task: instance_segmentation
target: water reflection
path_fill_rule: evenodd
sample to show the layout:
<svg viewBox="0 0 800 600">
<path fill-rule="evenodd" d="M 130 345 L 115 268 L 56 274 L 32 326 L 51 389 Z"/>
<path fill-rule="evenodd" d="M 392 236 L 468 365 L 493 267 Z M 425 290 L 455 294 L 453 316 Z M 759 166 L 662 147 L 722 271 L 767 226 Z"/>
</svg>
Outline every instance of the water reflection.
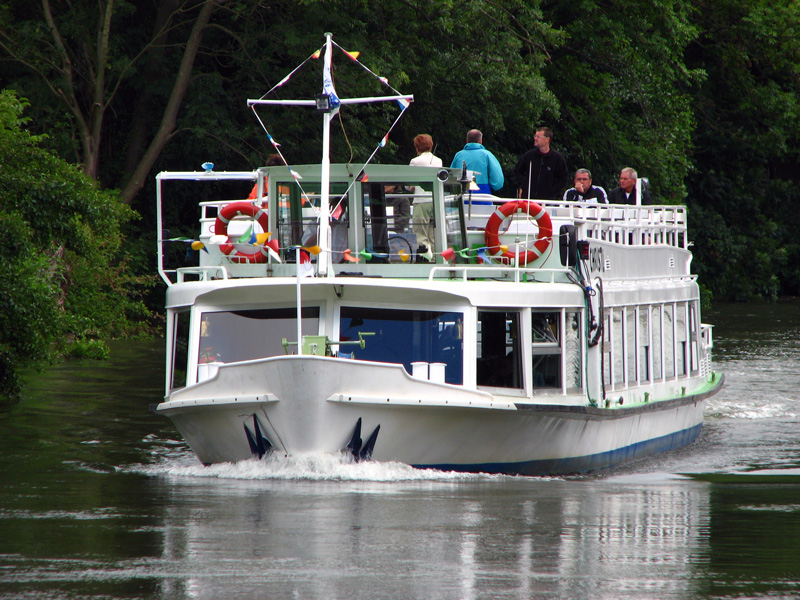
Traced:
<svg viewBox="0 0 800 600">
<path fill-rule="evenodd" d="M 319 459 L 272 464 L 256 461 L 205 468 L 199 465 L 168 421 L 146 412 L 163 393 L 163 350 L 160 344 L 115 345 L 110 362 L 74 361 L 32 376 L 24 401 L 0 412 L 0 598 L 135 598 L 406 599 L 651 598 L 666 599 L 800 597 L 800 436 L 800 302 L 767 307 L 739 306 L 707 318 L 718 325 L 715 334 L 718 367 L 727 374 L 727 386 L 711 400 L 703 433 L 696 444 L 591 477 L 569 479 L 535 479 L 421 472 L 399 465 L 351 464 Z M 686 479 L 678 473 L 713 474 L 705 480 Z M 777 469 L 786 477 L 767 479 Z"/>
<path fill-rule="evenodd" d="M 162 481 L 166 493 L 162 560 L 176 576 L 163 579 L 160 593 L 167 597 L 215 598 L 235 590 L 241 598 L 258 589 L 269 590 L 269 598 L 371 598 L 379 588 L 384 598 L 642 598 L 695 597 L 707 556 L 709 484 L 665 476 L 638 482 L 627 480 L 536 480 L 478 476 L 469 481 L 326 482 L 258 481 L 166 477 Z"/>
</svg>

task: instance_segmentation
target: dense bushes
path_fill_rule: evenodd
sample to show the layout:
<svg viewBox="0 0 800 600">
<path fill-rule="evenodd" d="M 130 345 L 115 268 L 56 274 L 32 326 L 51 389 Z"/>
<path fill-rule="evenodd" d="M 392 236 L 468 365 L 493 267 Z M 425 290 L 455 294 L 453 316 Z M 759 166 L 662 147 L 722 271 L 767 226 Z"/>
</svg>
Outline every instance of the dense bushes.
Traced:
<svg viewBox="0 0 800 600">
<path fill-rule="evenodd" d="M 122 224 L 136 217 L 132 210 L 119 202 L 114 193 L 101 190 L 75 167 L 39 146 L 42 139 L 27 132 L 22 114 L 25 105 L 11 92 L 3 90 L 0 94 L 0 155 L 3 159 L 0 175 L 0 221 L 3 225 L 0 237 L 0 392 L 6 397 L 18 391 L 17 370 L 24 364 L 45 362 L 57 353 L 69 352 L 71 343 L 80 339 L 79 348 L 98 345 L 98 341 L 87 344 L 85 340 L 127 336 L 146 331 L 150 325 L 150 315 L 138 298 L 141 291 L 149 285 L 150 278 L 137 278 L 126 271 L 124 241 L 121 231 Z"/>
</svg>

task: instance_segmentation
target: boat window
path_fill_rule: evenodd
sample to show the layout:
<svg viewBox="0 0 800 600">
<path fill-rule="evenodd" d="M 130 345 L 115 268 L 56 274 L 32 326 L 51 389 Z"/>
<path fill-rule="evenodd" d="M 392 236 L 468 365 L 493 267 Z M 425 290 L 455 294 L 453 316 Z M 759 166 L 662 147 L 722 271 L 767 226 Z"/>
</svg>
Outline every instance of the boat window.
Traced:
<svg viewBox="0 0 800 600">
<path fill-rule="evenodd" d="M 477 386 L 487 386 L 522 389 L 524 385 L 522 374 L 522 359 L 520 349 L 520 313 L 513 311 L 492 311 L 487 310 L 478 312 L 477 335 Z"/>
<path fill-rule="evenodd" d="M 638 333 L 639 364 L 638 381 L 642 382 L 650 380 L 650 361 L 651 357 L 650 344 L 650 318 L 648 306 L 641 306 L 637 310 L 639 316 Z"/>
<path fill-rule="evenodd" d="M 321 199 L 320 182 L 303 182 L 301 187 L 296 181 L 286 182 L 281 181 L 277 185 L 279 200 L 277 210 L 278 219 L 277 233 L 279 245 L 283 250 L 282 258 L 287 262 L 295 262 L 296 258 L 295 251 L 292 246 L 302 245 L 307 247 L 317 245 L 318 220 Z M 348 229 L 349 225 L 348 198 L 346 194 L 346 183 L 331 183 L 329 201 L 331 216 L 331 258 L 334 263 L 341 263 L 344 259 L 344 251 L 348 246 Z M 316 256 L 312 255 L 311 260 L 316 262 Z"/>
<path fill-rule="evenodd" d="M 547 312 L 533 311 L 532 316 L 532 353 L 533 367 L 532 371 L 534 393 L 537 389 L 546 388 L 561 388 L 562 384 L 561 379 L 561 312 Z"/>
<path fill-rule="evenodd" d="M 460 194 L 452 193 L 457 190 L 460 192 L 461 186 L 458 184 L 445 186 L 444 207 L 446 226 L 446 237 L 447 247 L 457 251 L 468 248 L 466 236 L 466 227 L 463 202 Z M 464 260 L 457 253 L 453 259 L 457 262 Z"/>
<path fill-rule="evenodd" d="M 583 375 L 583 370 L 581 333 L 582 329 L 581 324 L 581 316 L 580 312 L 574 311 L 566 311 L 564 336 L 565 340 L 564 346 L 566 354 L 565 366 L 566 364 L 565 382 L 567 389 L 578 390 L 582 388 Z"/>
<path fill-rule="evenodd" d="M 170 367 L 171 371 L 170 384 L 170 390 L 174 390 L 185 386 L 187 382 L 189 328 L 190 314 L 188 310 L 173 313 L 171 340 L 172 345 Z"/>
<path fill-rule="evenodd" d="M 700 329 L 697 319 L 697 302 L 689 302 L 689 362 L 692 375 L 696 375 L 700 368 L 700 358 L 698 354 L 698 349 L 697 345 L 698 341 L 698 333 Z"/>
<path fill-rule="evenodd" d="M 676 375 L 686 375 L 687 371 L 686 367 L 687 343 L 686 314 L 686 303 L 676 303 L 675 308 L 676 334 Z"/>
<path fill-rule="evenodd" d="M 400 263 L 411 263 L 415 256 L 418 246 L 417 234 L 410 225 L 412 216 L 412 201 L 414 200 L 415 186 L 403 183 L 391 182 L 370 182 L 362 184 L 364 233 L 366 250 L 374 255 L 367 262 Z"/>
<path fill-rule="evenodd" d="M 412 362 L 441 363 L 445 365 L 445 383 L 461 384 L 463 368 L 463 313 L 432 311 L 353 307 L 343 306 L 340 311 L 340 341 L 359 341 L 359 332 L 364 335 L 365 345 L 363 349 L 354 344 L 340 346 L 340 352 L 351 354 L 354 359 L 378 362 L 402 364 L 408 373 L 412 373 Z"/>
<path fill-rule="evenodd" d="M 295 343 L 297 335 L 296 308 L 277 308 L 211 312 L 203 312 L 201 319 L 198 364 L 220 363 L 229 363 L 287 354 L 281 342 L 284 338 Z M 319 328 L 319 307 L 303 307 L 302 312 L 302 335 L 317 335 Z M 295 349 L 292 353 L 296 352 L 296 344 L 289 347 Z"/>
<path fill-rule="evenodd" d="M 651 320 L 650 322 L 652 334 L 653 377 L 654 380 L 662 379 L 663 370 L 662 369 L 662 352 L 663 344 L 661 306 L 651 306 Z"/>
<path fill-rule="evenodd" d="M 605 317 L 606 321 L 603 333 L 603 351 L 605 355 L 602 362 L 604 371 L 604 381 L 610 384 L 620 385 L 627 380 L 625 376 L 635 380 L 635 363 L 634 356 L 629 353 L 629 348 L 636 348 L 632 342 L 634 329 L 633 313 L 632 309 L 606 309 Z"/>
<path fill-rule="evenodd" d="M 664 378 L 671 378 L 675 376 L 675 359 L 674 336 L 674 331 L 673 304 L 668 304 L 663 306 L 663 336 L 664 358 Z"/>
<path fill-rule="evenodd" d="M 636 323 L 636 308 L 631 306 L 618 309 L 618 311 L 624 311 L 625 316 L 624 321 L 625 332 L 620 340 L 618 348 L 618 352 L 625 357 L 626 366 L 625 371 L 626 377 L 614 379 L 616 383 L 620 383 L 631 384 L 637 382 L 637 364 Z"/>
</svg>

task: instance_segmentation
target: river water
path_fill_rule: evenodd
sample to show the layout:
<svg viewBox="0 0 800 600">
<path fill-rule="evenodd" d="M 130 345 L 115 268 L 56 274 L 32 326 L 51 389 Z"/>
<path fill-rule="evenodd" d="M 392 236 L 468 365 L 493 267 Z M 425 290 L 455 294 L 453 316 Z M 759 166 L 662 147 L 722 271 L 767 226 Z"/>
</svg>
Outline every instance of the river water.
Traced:
<svg viewBox="0 0 800 600">
<path fill-rule="evenodd" d="M 160 344 L 130 343 L 115 345 L 109 362 L 71 361 L 31 376 L 24 400 L 0 412 L 0 598 L 113 599 L 132 598 L 401 599 L 471 599 L 596 598 L 605 599 L 800 598 L 800 301 L 775 304 L 718 306 L 703 318 L 715 324 L 715 368 L 726 374 L 726 388 L 710 401 L 701 438 L 689 447 L 590 476 L 567 478 L 525 478 L 421 472 L 396 464 L 348 464 L 326 457 L 289 461 L 248 461 L 235 465 L 199 466 L 169 422 L 146 411 L 163 393 L 163 349 Z"/>
</svg>

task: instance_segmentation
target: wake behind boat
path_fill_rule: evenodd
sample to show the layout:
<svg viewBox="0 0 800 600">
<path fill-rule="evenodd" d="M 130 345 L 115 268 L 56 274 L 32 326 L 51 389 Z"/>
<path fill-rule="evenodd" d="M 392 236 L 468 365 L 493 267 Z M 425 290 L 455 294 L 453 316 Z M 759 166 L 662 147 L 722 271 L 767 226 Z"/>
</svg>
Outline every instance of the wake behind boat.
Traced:
<svg viewBox="0 0 800 600">
<path fill-rule="evenodd" d="M 158 245 L 159 273 L 167 284 L 167 395 L 156 411 L 170 418 L 203 464 L 242 460 L 274 453 L 346 452 L 358 460 L 396 461 L 422 468 L 533 475 L 583 472 L 689 444 L 700 434 L 706 399 L 719 390 L 723 377 L 711 371 L 711 327 L 701 323 L 698 285 L 691 271 L 685 207 L 592 205 L 550 201 L 512 200 L 470 192 L 471 174 L 463 169 L 371 164 L 329 164 L 328 157 L 330 119 L 345 104 L 391 100 L 405 110 L 414 98 L 397 93 L 381 98 L 338 99 L 330 74 L 332 38 L 326 33 L 322 94 L 314 101 L 250 100 L 252 107 L 273 103 L 315 105 L 324 117 L 322 164 L 264 167 L 251 172 L 176 172 L 158 174 L 158 228 L 163 232 L 162 209 L 175 186 L 241 186 L 241 197 L 199 202 L 199 234 L 186 242 L 199 249 L 199 265 L 168 269 L 163 239 Z M 414 212 L 423 210 L 433 218 L 413 219 Z M 255 183 L 255 199 L 243 199 Z"/>
</svg>

